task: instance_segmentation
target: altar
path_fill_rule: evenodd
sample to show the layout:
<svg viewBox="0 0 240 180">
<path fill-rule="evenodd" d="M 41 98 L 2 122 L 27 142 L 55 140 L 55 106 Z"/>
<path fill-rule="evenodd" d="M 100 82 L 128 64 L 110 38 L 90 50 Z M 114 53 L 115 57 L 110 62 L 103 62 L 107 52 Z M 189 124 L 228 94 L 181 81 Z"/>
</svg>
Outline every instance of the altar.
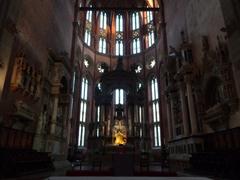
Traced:
<svg viewBox="0 0 240 180">
<path fill-rule="evenodd" d="M 137 85 L 141 82 L 137 75 L 131 71 L 123 69 L 123 64 L 122 59 L 120 56 L 115 70 L 104 73 L 101 77 L 95 89 L 95 111 L 96 117 L 89 123 L 88 140 L 87 148 L 91 151 L 95 152 L 95 151 L 111 153 L 123 153 L 136 152 L 148 149 L 150 146 L 149 136 L 147 136 L 147 128 L 144 116 L 143 99 L 143 89 Z"/>
</svg>

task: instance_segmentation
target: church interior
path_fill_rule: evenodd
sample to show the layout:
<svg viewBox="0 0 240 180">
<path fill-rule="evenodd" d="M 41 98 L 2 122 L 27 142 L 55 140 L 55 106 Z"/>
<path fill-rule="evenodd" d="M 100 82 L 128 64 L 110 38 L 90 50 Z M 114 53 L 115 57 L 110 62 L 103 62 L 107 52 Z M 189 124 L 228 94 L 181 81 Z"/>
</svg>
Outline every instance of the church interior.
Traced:
<svg viewBox="0 0 240 180">
<path fill-rule="evenodd" d="M 234 0 L 81 0 L 59 0 L 55 1 L 43 0 L 34 1 L 28 0 L 0 0 L 0 179 L 16 178 L 23 179 L 42 179 L 53 176 L 71 177 L 90 176 L 169 177 L 194 177 L 230 179 L 240 179 L 240 109 L 239 105 L 240 89 L 240 0 Z"/>
</svg>

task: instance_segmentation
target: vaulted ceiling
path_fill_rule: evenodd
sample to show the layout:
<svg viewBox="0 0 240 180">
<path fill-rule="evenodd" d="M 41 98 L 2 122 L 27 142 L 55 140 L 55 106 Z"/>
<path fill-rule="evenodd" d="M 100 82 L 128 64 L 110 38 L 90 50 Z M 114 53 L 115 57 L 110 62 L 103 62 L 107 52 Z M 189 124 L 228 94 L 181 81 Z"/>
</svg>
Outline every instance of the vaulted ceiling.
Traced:
<svg viewBox="0 0 240 180">
<path fill-rule="evenodd" d="M 107 7 L 122 8 L 134 8 L 151 7 L 158 7 L 158 1 L 156 0 L 90 0 L 89 3 L 90 4 L 94 7 L 104 7 L 109 8 Z M 155 5 L 155 6 L 153 5 L 154 3 Z"/>
</svg>

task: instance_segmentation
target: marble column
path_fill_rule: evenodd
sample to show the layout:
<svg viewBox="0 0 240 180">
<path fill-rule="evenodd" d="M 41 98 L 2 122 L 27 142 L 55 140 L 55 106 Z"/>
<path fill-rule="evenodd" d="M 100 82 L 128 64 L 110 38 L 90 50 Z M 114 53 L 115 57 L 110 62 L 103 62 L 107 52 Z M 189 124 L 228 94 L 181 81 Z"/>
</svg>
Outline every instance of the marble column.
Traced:
<svg viewBox="0 0 240 180">
<path fill-rule="evenodd" d="M 179 89 L 181 101 L 182 116 L 183 124 L 184 132 L 184 136 L 188 136 L 189 134 L 189 128 L 188 123 L 187 119 L 188 121 L 187 110 L 186 101 L 184 91 L 184 84 L 183 82 L 179 82 Z"/>
<path fill-rule="evenodd" d="M 193 135 L 198 133 L 197 123 L 197 119 L 195 109 L 193 97 L 191 82 L 191 76 L 189 75 L 185 75 L 184 78 L 185 78 L 187 93 L 188 104 L 189 110 L 190 119 L 191 123 L 191 127 L 192 133 Z"/>
</svg>

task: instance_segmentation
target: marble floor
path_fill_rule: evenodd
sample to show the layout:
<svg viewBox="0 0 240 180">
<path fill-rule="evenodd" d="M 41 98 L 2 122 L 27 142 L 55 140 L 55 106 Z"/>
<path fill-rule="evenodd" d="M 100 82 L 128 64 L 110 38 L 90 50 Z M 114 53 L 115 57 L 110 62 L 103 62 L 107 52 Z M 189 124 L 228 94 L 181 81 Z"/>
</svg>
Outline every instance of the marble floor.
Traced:
<svg viewBox="0 0 240 180">
<path fill-rule="evenodd" d="M 127 177 L 123 176 L 119 177 L 92 177 L 83 176 L 79 177 L 69 177 L 65 176 L 66 172 L 73 169 L 76 170 L 80 170 L 80 167 L 72 167 L 71 164 L 62 163 L 61 165 L 57 166 L 58 167 L 54 170 L 56 171 L 48 172 L 44 172 L 25 176 L 16 178 L 11 178 L 8 180 L 75 180 L 79 179 L 84 180 L 123 180 L 121 179 L 128 180 L 176 180 L 174 179 L 183 180 L 206 180 L 213 179 L 215 180 L 216 178 L 199 177 L 196 175 L 189 174 L 180 172 L 178 173 L 178 177 Z M 152 171 L 160 171 L 162 167 L 154 165 L 149 168 Z M 81 170 L 91 170 L 91 166 L 87 164 L 86 164 L 81 167 Z M 103 171 L 108 169 L 110 167 L 103 167 L 102 169 Z M 140 170 L 140 167 L 136 167 L 135 170 Z"/>
</svg>

